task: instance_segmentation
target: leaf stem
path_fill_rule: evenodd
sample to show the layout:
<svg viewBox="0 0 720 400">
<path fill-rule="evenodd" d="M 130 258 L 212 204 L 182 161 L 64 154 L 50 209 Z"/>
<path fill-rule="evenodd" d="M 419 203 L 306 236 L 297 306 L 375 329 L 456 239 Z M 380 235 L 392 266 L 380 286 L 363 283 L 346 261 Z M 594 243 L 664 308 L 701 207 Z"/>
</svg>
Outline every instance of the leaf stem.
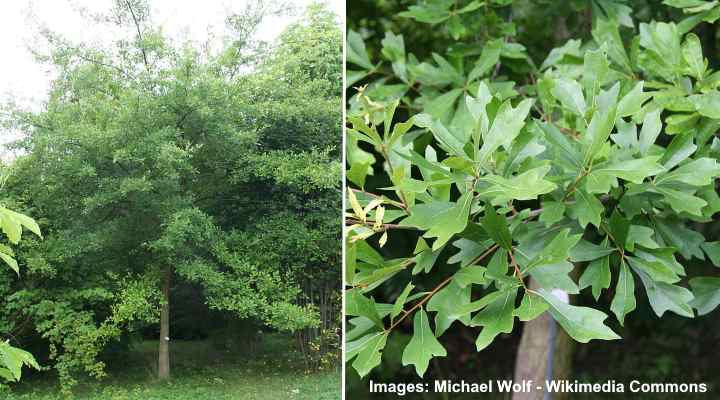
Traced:
<svg viewBox="0 0 720 400">
<path fill-rule="evenodd" d="M 453 279 L 454 275 L 451 275 L 438 284 L 435 288 L 422 298 L 419 302 L 414 305 L 407 311 L 403 310 L 404 314 L 397 320 L 392 323 L 384 332 L 388 333 L 398 325 L 405 319 L 424 304 L 429 301 L 431 297 L 448 284 Z M 496 243 L 486 251 L 480 256 L 474 260 L 470 265 L 471 265 L 480 261 L 499 247 Z"/>
</svg>

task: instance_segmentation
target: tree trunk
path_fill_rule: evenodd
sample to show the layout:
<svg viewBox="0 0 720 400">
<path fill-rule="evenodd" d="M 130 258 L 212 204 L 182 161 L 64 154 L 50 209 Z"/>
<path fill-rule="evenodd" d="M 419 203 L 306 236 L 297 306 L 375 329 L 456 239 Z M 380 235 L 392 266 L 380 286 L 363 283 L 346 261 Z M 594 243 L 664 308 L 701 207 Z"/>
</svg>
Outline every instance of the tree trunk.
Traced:
<svg viewBox="0 0 720 400">
<path fill-rule="evenodd" d="M 163 277 L 162 293 L 164 302 L 161 309 L 160 320 L 160 330 L 158 360 L 158 379 L 162 380 L 170 378 L 170 365 L 169 346 L 170 334 L 169 330 L 170 310 L 170 290 L 172 274 L 172 271 L 169 267 L 164 270 Z"/>
<path fill-rule="evenodd" d="M 528 393 L 514 393 L 512 400 L 540 400 L 547 399 L 558 400 L 567 399 L 567 395 L 560 393 L 551 393 L 545 398 L 545 382 L 548 376 L 548 371 L 551 330 L 554 329 L 554 351 L 552 355 L 552 379 L 556 380 L 569 379 L 571 374 L 572 348 L 572 340 L 552 318 L 550 313 L 546 312 L 535 319 L 524 323 L 521 341 L 517 351 L 514 382 L 532 381 L 532 390 Z M 532 279 L 529 286 L 535 290 L 539 285 Z M 541 386 L 542 390 L 535 390 L 535 386 Z M 551 324 L 555 325 L 553 329 Z"/>
</svg>

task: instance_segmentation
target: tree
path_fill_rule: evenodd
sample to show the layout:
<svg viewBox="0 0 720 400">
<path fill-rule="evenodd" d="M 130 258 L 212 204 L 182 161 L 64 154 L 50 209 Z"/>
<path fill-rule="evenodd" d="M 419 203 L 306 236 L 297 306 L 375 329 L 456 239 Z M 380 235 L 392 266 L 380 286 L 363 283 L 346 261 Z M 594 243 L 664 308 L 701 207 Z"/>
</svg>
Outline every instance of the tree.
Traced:
<svg viewBox="0 0 720 400">
<path fill-rule="evenodd" d="M 316 301 L 305 301 L 300 272 L 315 269 L 324 280 L 338 275 L 338 265 L 327 264 L 337 259 L 339 228 L 327 228 L 340 200 L 338 150 L 340 113 L 338 91 L 328 92 L 327 75 L 308 76 L 301 86 L 291 82 L 316 70 L 315 66 L 298 65 L 300 56 L 279 65 L 266 60 L 279 58 L 289 45 L 287 35 L 275 47 L 259 46 L 253 57 L 238 47 L 246 41 L 228 40 L 218 53 L 198 50 L 190 43 L 175 44 L 150 23 L 149 5 L 143 1 L 117 1 L 109 19 L 133 35 L 106 48 L 72 44 L 53 34 L 45 34 L 53 50 L 45 59 L 59 71 L 46 108 L 37 113 L 15 110 L 11 121 L 28 136 L 19 144 L 26 155 L 16 161 L 17 174 L 8 185 L 13 194 L 46 216 L 46 241 L 27 251 L 28 281 L 4 309 L 3 317 L 19 329 L 34 329 L 50 346 L 50 353 L 64 389 L 69 391 L 81 371 L 96 377 L 103 377 L 102 349 L 126 333 L 159 324 L 158 376 L 161 380 L 170 376 L 171 305 L 178 281 L 201 286 L 206 306 L 229 313 L 238 319 L 254 319 L 277 330 L 296 331 L 320 324 Z M 299 23 L 288 29 L 316 31 L 316 37 L 296 48 L 326 49 L 334 44 L 318 41 L 335 36 L 335 61 L 324 68 L 340 70 L 340 36 L 330 14 L 318 7 L 308 10 L 310 25 Z M 11 319 L 17 309 L 33 322 L 29 328 Z M 238 19 L 230 18 L 230 28 L 239 29 Z M 304 246 L 317 239 L 312 252 Z M 290 99 L 303 98 L 302 108 Z M 294 140 L 280 140 L 292 131 Z"/>
<path fill-rule="evenodd" d="M 402 351 L 402 365 L 412 365 L 422 377 L 432 358 L 448 355 L 439 338 L 455 324 L 480 328 L 475 342 L 478 352 L 488 347 L 499 334 L 512 332 L 516 321 L 533 321 L 547 312 L 575 342 L 621 339 L 611 327 L 622 325 L 638 301 L 635 288 L 643 287 L 653 310 L 659 318 L 669 311 L 688 318 L 709 313 L 718 306 L 719 278 L 694 275 L 680 261 L 707 258 L 718 266 L 717 242 L 707 240 L 694 226 L 709 223 L 719 209 L 717 190 L 720 115 L 716 111 L 717 83 L 696 31 L 715 21 L 718 8 L 711 2 L 695 9 L 683 2 L 665 2 L 671 7 L 685 8 L 679 23 L 650 20 L 636 24 L 630 7 L 620 2 L 590 2 L 570 28 L 566 17 L 576 9 L 562 2 L 533 14 L 533 4 L 504 2 L 469 2 L 418 3 L 392 17 L 386 25 L 407 28 L 399 32 L 387 31 L 381 41 L 371 18 L 352 21 L 369 36 L 368 44 L 354 29 L 348 32 L 349 91 L 348 116 L 346 244 L 347 248 L 346 311 L 352 328 L 348 334 L 348 360 L 361 377 L 382 363 L 384 349 L 394 331 L 407 324 L 412 337 Z M 597 303 L 571 305 L 553 292 L 576 294 L 589 287 Z M 609 308 L 618 324 L 609 320 L 599 296 L 604 293 L 610 293 Z M 652 9 L 644 15 L 676 14 L 663 5 L 662 10 Z M 558 44 L 547 49 L 542 42 Z"/>
</svg>

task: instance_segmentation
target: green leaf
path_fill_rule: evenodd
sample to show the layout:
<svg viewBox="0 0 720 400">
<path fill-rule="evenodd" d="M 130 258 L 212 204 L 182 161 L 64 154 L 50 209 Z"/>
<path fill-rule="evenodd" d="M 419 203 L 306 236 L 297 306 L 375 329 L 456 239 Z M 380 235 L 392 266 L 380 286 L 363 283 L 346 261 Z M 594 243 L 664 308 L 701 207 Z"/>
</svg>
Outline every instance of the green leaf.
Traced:
<svg viewBox="0 0 720 400">
<path fill-rule="evenodd" d="M 655 181 L 656 185 L 661 185 L 665 183 L 678 182 L 693 186 L 704 186 L 712 184 L 715 178 L 720 176 L 720 164 L 714 159 L 704 157 L 685 164 L 666 174 L 658 175 Z"/>
<path fill-rule="evenodd" d="M 548 227 L 561 220 L 562 220 L 566 208 L 564 203 L 557 201 L 548 201 L 542 203 L 542 212 L 539 217 L 539 221 L 544 223 Z"/>
<path fill-rule="evenodd" d="M 364 42 L 360 34 L 350 29 L 347 33 L 347 38 L 346 55 L 347 61 L 368 69 L 373 69 L 374 67 L 370 60 L 366 50 Z"/>
<path fill-rule="evenodd" d="M 578 82 L 570 79 L 559 79 L 554 82 L 554 85 L 551 91 L 552 95 L 566 108 L 577 115 L 583 117 L 587 109 L 587 106 L 582 92 L 582 88 Z"/>
<path fill-rule="evenodd" d="M 435 328 L 437 336 L 441 336 L 452 324 L 456 320 L 460 319 L 462 323 L 466 325 L 470 323 L 470 314 L 457 317 L 455 312 L 457 308 L 470 303 L 471 287 L 469 286 L 462 287 L 454 280 L 444 288 L 431 297 L 427 305 L 427 310 L 437 312 L 435 319 Z"/>
<path fill-rule="evenodd" d="M 39 227 L 35 220 L 25 215 L 11 210 L 5 209 L 4 212 L 8 214 L 17 221 L 23 226 L 35 234 L 42 239 L 42 235 Z"/>
<path fill-rule="evenodd" d="M 592 287 L 592 294 L 596 301 L 598 300 L 603 289 L 609 288 L 611 281 L 611 275 L 609 265 L 609 257 L 602 257 L 591 262 L 585 270 L 579 280 L 579 286 L 580 290 L 590 286 Z"/>
<path fill-rule="evenodd" d="M 574 262 L 582 262 L 595 260 L 613 253 L 616 249 L 608 247 L 606 243 L 599 245 L 594 244 L 582 239 L 569 251 L 570 260 Z"/>
<path fill-rule="evenodd" d="M 658 162 L 661 156 L 649 156 L 638 159 L 634 159 L 622 161 L 618 161 L 593 169 L 591 173 L 587 175 L 587 183 L 586 188 L 589 193 L 609 193 L 611 188 L 617 186 L 616 178 L 618 178 L 638 184 L 642 183 L 646 177 L 653 176 L 664 170 Z"/>
<path fill-rule="evenodd" d="M 687 64 L 686 73 L 698 80 L 702 79 L 707 67 L 707 62 L 703 56 L 701 42 L 697 35 L 691 33 L 686 36 L 682 48 L 682 55 L 685 62 Z"/>
<path fill-rule="evenodd" d="M 426 237 L 437 237 L 432 247 L 433 251 L 437 250 L 449 241 L 453 235 L 463 231 L 467 225 L 473 194 L 470 190 L 460 197 L 454 205 L 443 213 L 438 214 L 437 219 L 433 223 L 430 228 L 423 236 Z"/>
<path fill-rule="evenodd" d="M 619 102 L 617 108 L 617 112 L 616 114 L 618 118 L 633 115 L 640 111 L 644 102 L 649 96 L 643 92 L 644 81 L 640 81 L 626 94 L 622 98 Z"/>
<path fill-rule="evenodd" d="M 11 243 L 16 244 L 20 241 L 22 233 L 22 226 L 20 222 L 16 220 L 13 214 L 9 210 L 2 207 L 0 210 L 0 223 L 2 230 L 5 234 Z"/>
<path fill-rule="evenodd" d="M 657 248 L 660 246 L 654 241 L 653 237 L 655 233 L 653 229 L 648 227 L 637 225 L 631 225 L 628 231 L 628 235 L 624 246 L 627 250 L 631 251 L 635 251 L 635 244 L 638 244 L 644 247 L 650 249 Z"/>
<path fill-rule="evenodd" d="M 701 245 L 702 248 L 708 256 L 714 266 L 720 267 L 720 241 L 713 242 L 706 242 Z"/>
<path fill-rule="evenodd" d="M 575 191 L 575 203 L 569 206 L 570 215 L 574 218 L 577 219 L 581 227 L 585 228 L 589 223 L 597 227 L 599 227 L 604 208 L 601 202 L 593 195 L 588 193 L 582 189 L 578 188 Z"/>
<path fill-rule="evenodd" d="M 696 111 L 703 116 L 715 119 L 720 119 L 720 92 L 716 91 L 713 91 L 708 93 L 689 96 L 688 98 L 694 106 Z"/>
<path fill-rule="evenodd" d="M 669 310 L 681 316 L 693 318 L 694 314 L 689 303 L 693 300 L 694 296 L 688 289 L 664 282 L 657 282 L 641 270 L 635 269 L 644 284 L 651 307 L 658 317 L 662 317 L 665 312 Z"/>
<path fill-rule="evenodd" d="M 527 291 L 526 290 L 519 307 L 513 311 L 513 315 L 518 317 L 522 321 L 526 322 L 535 319 L 549 308 L 548 304 L 539 296 Z"/>
<path fill-rule="evenodd" d="M 617 246 L 623 247 L 627 240 L 631 223 L 619 213 L 616 209 L 612 214 L 609 221 L 609 229 L 612 236 L 611 237 Z"/>
<path fill-rule="evenodd" d="M 698 315 L 704 315 L 709 313 L 715 309 L 720 303 L 720 278 L 716 277 L 697 277 L 699 278 L 694 278 L 689 281 L 694 297 L 694 298 L 689 304 L 694 308 L 698 310 Z"/>
<path fill-rule="evenodd" d="M 664 219 L 656 218 L 653 220 L 656 232 L 659 232 L 661 236 L 668 246 L 678 249 L 685 259 L 689 260 L 693 257 L 703 259 L 704 257 L 700 246 L 705 240 L 702 234 L 687 228 L 683 223 L 673 218 Z"/>
<path fill-rule="evenodd" d="M 472 82 L 478 78 L 482 77 L 489 73 L 496 65 L 500 58 L 500 53 L 502 45 L 502 39 L 494 39 L 496 40 L 491 40 L 485 43 L 481 54 L 474 67 L 468 75 L 468 82 Z"/>
<path fill-rule="evenodd" d="M 346 355 L 348 360 L 352 359 L 352 356 L 358 355 L 352 365 L 361 377 L 366 376 L 370 371 L 381 363 L 381 353 L 385 346 L 387 341 L 388 334 L 384 332 L 374 332 L 361 338 L 356 341 L 347 343 L 346 348 Z"/>
<path fill-rule="evenodd" d="M 508 252 L 504 249 L 498 249 L 493 256 L 488 264 L 486 274 L 487 279 L 493 279 L 495 280 L 502 279 L 506 276 L 509 267 L 508 260 Z"/>
<path fill-rule="evenodd" d="M 598 97 L 598 109 L 593 115 L 584 138 L 586 145 L 583 164 L 587 165 L 597 154 L 608 139 L 613 128 L 616 116 L 617 100 L 619 89 L 619 84 L 615 84 L 612 88 L 607 91 L 601 91 Z"/>
<path fill-rule="evenodd" d="M 579 289 L 577 285 L 568 275 L 573 269 L 573 264 L 566 261 L 558 261 L 550 263 L 543 263 L 534 267 L 529 270 L 529 274 L 537 281 L 540 287 L 547 289 L 559 289 L 571 294 L 575 294 L 579 293 Z"/>
<path fill-rule="evenodd" d="M 597 50 L 586 50 L 583 59 L 583 75 L 581 81 L 587 95 L 587 102 L 593 105 L 595 96 L 605 81 L 610 70 L 607 55 L 606 46 L 601 46 Z"/>
<path fill-rule="evenodd" d="M 413 123 L 419 127 L 426 128 L 430 130 L 435 138 L 442 147 L 451 154 L 463 158 L 468 158 L 468 157 L 463 148 L 465 144 L 462 140 L 454 135 L 438 120 L 427 114 L 418 114 L 413 117 Z"/>
<path fill-rule="evenodd" d="M 346 315 L 351 316 L 361 316 L 366 318 L 373 322 L 378 328 L 384 330 L 384 326 L 378 313 L 374 299 L 365 297 L 358 288 L 346 292 L 346 305 L 345 307 Z"/>
<path fill-rule="evenodd" d="M 623 261 L 621 263 L 619 275 L 615 290 L 615 295 L 610 306 L 611 310 L 616 316 L 621 325 L 624 325 L 624 319 L 626 315 L 633 311 L 636 307 L 636 301 L 634 291 L 634 279 L 629 267 Z"/>
<path fill-rule="evenodd" d="M 580 152 L 576 148 L 572 141 L 553 125 L 542 122 L 538 122 L 538 126 L 543 130 L 545 140 L 550 144 L 549 148 L 556 152 L 556 156 L 563 160 L 567 165 L 575 167 L 575 169 L 580 169 L 582 165 Z"/>
<path fill-rule="evenodd" d="M 659 193 L 664 195 L 665 199 L 670 205 L 672 209 L 679 213 L 686 212 L 694 215 L 701 216 L 702 214 L 702 209 L 707 205 L 706 201 L 702 199 L 685 192 L 660 186 L 659 186 L 654 189 Z"/>
<path fill-rule="evenodd" d="M 551 292 L 541 288 L 536 292 L 549 304 L 549 311 L 553 317 L 574 340 L 582 343 L 586 343 L 593 339 L 610 340 L 619 339 L 620 337 L 603 323 L 608 316 L 600 311 L 591 308 L 574 306 L 564 303 L 552 294 Z"/>
<path fill-rule="evenodd" d="M 19 275 L 19 268 L 16 260 L 11 256 L 5 253 L 1 252 L 0 253 L 0 258 L 12 269 Z"/>
<path fill-rule="evenodd" d="M 506 250 L 510 250 L 512 246 L 512 239 L 507 224 L 507 220 L 503 217 L 497 214 L 494 207 L 490 204 L 486 204 L 484 216 L 480 220 L 482 226 L 493 240 L 493 241 Z"/>
<path fill-rule="evenodd" d="M 392 320 L 399 315 L 402 311 L 405 304 L 408 296 L 412 290 L 415 286 L 410 281 L 401 293 L 397 298 L 393 306 L 391 313 L 390 314 Z"/>
<path fill-rule="evenodd" d="M 411 212 L 409 216 L 401 221 L 399 225 L 406 226 L 413 226 L 423 230 L 428 230 L 435 224 L 440 216 L 448 212 L 455 204 L 451 202 L 433 201 L 434 202 L 418 204 L 411 208 Z"/>
<path fill-rule="evenodd" d="M 562 230 L 556 235 L 546 244 L 542 248 L 539 253 L 534 256 L 527 265 L 525 270 L 527 271 L 538 266 L 547 265 L 556 265 L 567 261 L 570 257 L 570 251 L 579 241 L 582 235 L 580 234 L 570 235 L 570 229 L 567 228 Z"/>
<path fill-rule="evenodd" d="M 454 274 L 453 279 L 458 285 L 459 287 L 464 288 L 467 286 L 474 284 L 483 284 L 487 282 L 487 280 L 485 277 L 486 268 L 479 266 L 475 265 L 471 265 L 462 268 Z"/>
<path fill-rule="evenodd" d="M 481 311 L 472 319 L 472 326 L 484 326 L 476 340 L 477 351 L 480 351 L 489 346 L 498 334 L 503 333 L 509 333 L 513 330 L 514 320 L 513 314 L 515 307 L 515 301 L 517 294 L 517 288 L 513 288 L 509 290 L 503 291 L 501 296 L 500 296 Z"/>
<path fill-rule="evenodd" d="M 501 204 L 506 203 L 511 200 L 535 200 L 539 195 L 551 192 L 558 187 L 555 184 L 542 178 L 550 171 L 550 165 L 547 165 L 531 169 L 509 179 L 503 177 L 498 175 L 488 175 L 478 182 L 482 184 L 488 183 L 490 186 L 482 189 L 478 189 L 478 196 L 486 196 L 492 199 L 493 204 Z"/>
<path fill-rule="evenodd" d="M 632 71 L 629 58 L 623 44 L 623 41 L 620 36 L 617 22 L 613 20 L 601 18 L 597 18 L 593 24 L 592 35 L 594 40 L 600 45 L 606 43 L 608 54 L 612 61 L 621 66 L 626 71 Z"/>
<path fill-rule="evenodd" d="M 435 250 L 427 248 L 422 251 L 415 256 L 415 265 L 412 271 L 412 274 L 415 275 L 421 272 L 428 273 L 430 272 L 443 248 L 443 246 Z M 420 237 L 419 241 L 423 239 Z"/>
<path fill-rule="evenodd" d="M 533 99 L 525 99 L 514 109 L 509 100 L 505 101 L 499 108 L 487 135 L 484 135 L 482 145 L 475 160 L 483 166 L 490 157 L 501 145 L 507 149 L 520 132 L 525 123 L 524 121 L 528 114 L 533 103 Z"/>
<path fill-rule="evenodd" d="M 456 306 L 449 315 L 453 317 L 458 319 L 471 313 L 482 309 L 494 302 L 501 297 L 505 295 L 506 291 L 498 290 L 487 294 L 478 300 L 467 304 L 457 305 Z"/>
<path fill-rule="evenodd" d="M 629 264 L 636 270 L 640 270 L 644 272 L 654 281 L 658 282 L 675 283 L 681 279 L 677 275 L 674 270 L 664 263 L 657 261 L 648 260 L 637 257 L 629 257 L 628 260 Z"/>
<path fill-rule="evenodd" d="M 645 116 L 639 138 L 639 149 L 642 156 L 646 155 L 651 146 L 654 144 L 661 131 L 662 125 L 660 118 L 661 109 L 657 109 L 647 113 Z"/>
<path fill-rule="evenodd" d="M 5 369 L 9 372 L 9 377 L 16 382 L 20 380 L 22 375 L 22 370 L 23 364 L 39 370 L 40 368 L 33 356 L 28 352 L 24 350 L 10 346 L 7 342 L 0 342 L 0 362 Z"/>
<path fill-rule="evenodd" d="M 445 349 L 437 340 L 434 333 L 430 327 L 427 315 L 421 307 L 416 313 L 414 317 L 414 323 L 413 336 L 403 352 L 402 359 L 403 366 L 413 364 L 418 375 L 422 377 L 427 369 L 430 361 L 434 356 L 446 356 L 447 354 Z"/>
<path fill-rule="evenodd" d="M 462 238 L 453 242 L 453 246 L 461 250 L 449 258 L 447 263 L 450 264 L 460 263 L 461 268 L 468 265 L 490 247 L 487 240 L 483 241 L 478 241 Z"/>
</svg>

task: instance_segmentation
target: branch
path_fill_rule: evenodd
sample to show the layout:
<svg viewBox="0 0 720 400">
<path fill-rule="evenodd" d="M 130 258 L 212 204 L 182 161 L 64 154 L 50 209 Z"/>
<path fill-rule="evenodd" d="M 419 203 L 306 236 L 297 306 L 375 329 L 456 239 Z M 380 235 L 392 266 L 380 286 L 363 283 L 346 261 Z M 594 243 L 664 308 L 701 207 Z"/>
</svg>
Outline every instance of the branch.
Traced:
<svg viewBox="0 0 720 400">
<path fill-rule="evenodd" d="M 449 283 L 455 275 L 451 275 L 438 284 L 433 290 L 426 295 L 417 303 L 406 312 L 403 308 L 403 312 L 402 317 L 392 323 L 385 331 L 386 333 L 389 332 L 425 303 L 430 300 L 430 298 Z M 469 265 L 471 265 L 481 260 L 498 248 L 499 246 L 496 244 L 491 247 L 475 260 Z"/>
<path fill-rule="evenodd" d="M 141 31 L 139 22 L 137 18 L 129 1 L 125 0 L 125 2 L 132 17 L 135 25 L 139 41 L 140 46 L 139 46 L 142 53 L 144 64 L 147 71 L 149 72 L 149 65 L 147 55 L 144 47 L 142 43 L 143 39 Z"/>
</svg>

